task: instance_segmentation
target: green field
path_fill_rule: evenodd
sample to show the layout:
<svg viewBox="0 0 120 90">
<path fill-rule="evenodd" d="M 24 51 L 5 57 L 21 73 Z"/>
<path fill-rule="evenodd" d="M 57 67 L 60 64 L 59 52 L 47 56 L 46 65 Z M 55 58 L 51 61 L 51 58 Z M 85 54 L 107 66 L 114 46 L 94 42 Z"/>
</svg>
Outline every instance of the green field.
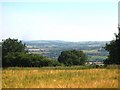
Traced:
<svg viewBox="0 0 120 90">
<path fill-rule="evenodd" d="M 96 60 L 100 59 L 103 60 L 107 59 L 107 56 L 99 56 L 95 55 L 97 56 L 92 56 L 88 59 L 92 60 Z"/>
<path fill-rule="evenodd" d="M 68 67 L 64 67 L 64 70 L 58 69 L 63 67 L 59 67 L 55 69 L 54 67 L 51 69 L 46 68 L 48 67 L 43 68 L 45 67 L 42 68 L 11 68 L 3 69 L 2 75 L 2 87 L 5 88 L 117 88 L 118 86 L 118 69 L 112 68 L 113 69 L 107 68 L 100 68 L 94 69 L 96 68 L 88 69 L 89 68 L 80 69 L 82 67 L 77 67 L 73 70 L 66 69 L 66 68 L 70 68 Z M 73 68 L 75 67 L 70 67 L 71 68 Z M 79 68 L 79 70 L 77 69 Z"/>
<path fill-rule="evenodd" d="M 96 54 L 98 55 L 93 55 L 89 57 L 88 56 L 88 60 L 94 60 L 92 61 L 96 60 L 94 61 L 98 60 L 102 60 L 102 61 L 106 59 L 107 59 L 107 55 L 103 55 L 105 56 L 99 54 L 102 52 L 98 51 L 98 49 L 94 49 L 92 50 L 83 50 L 84 53 L 89 54 L 87 53 L 92 54 Z"/>
</svg>

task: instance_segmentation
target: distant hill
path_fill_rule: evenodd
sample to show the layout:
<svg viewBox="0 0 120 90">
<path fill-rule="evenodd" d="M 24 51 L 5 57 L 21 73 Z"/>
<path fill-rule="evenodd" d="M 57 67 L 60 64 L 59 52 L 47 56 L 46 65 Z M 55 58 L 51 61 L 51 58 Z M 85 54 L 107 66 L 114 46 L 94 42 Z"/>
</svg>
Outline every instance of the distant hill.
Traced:
<svg viewBox="0 0 120 90">
<path fill-rule="evenodd" d="M 34 41 L 22 41 L 27 44 L 28 50 L 32 53 L 41 54 L 48 57 L 57 59 L 58 57 L 62 51 L 75 49 L 76 50 L 83 50 L 88 56 L 89 60 L 98 60 L 98 61 L 106 59 L 106 58 L 108 54 L 108 52 L 103 49 L 103 48 L 108 41 L 90 41 L 74 42 L 63 41 L 57 40 L 38 40 Z"/>
</svg>

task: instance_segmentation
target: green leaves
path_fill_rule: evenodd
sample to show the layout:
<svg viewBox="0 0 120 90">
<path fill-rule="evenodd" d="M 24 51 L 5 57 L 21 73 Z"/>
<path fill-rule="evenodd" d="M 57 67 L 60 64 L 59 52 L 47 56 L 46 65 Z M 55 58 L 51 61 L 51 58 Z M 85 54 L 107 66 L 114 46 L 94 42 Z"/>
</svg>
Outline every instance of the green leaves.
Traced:
<svg viewBox="0 0 120 90">
<path fill-rule="evenodd" d="M 75 65 L 80 65 L 84 64 L 87 59 L 86 55 L 81 51 L 73 50 L 68 50 L 70 51 L 65 51 L 61 52 L 61 54 L 58 59 L 59 62 L 62 63 L 63 63 L 68 66 Z"/>
<path fill-rule="evenodd" d="M 2 60 L 2 66 L 5 67 L 35 67 L 50 66 L 57 66 L 62 65 L 57 61 L 53 60 L 46 57 L 40 56 L 41 55 L 32 54 L 28 54 L 25 49 L 26 48 L 25 44 L 24 44 L 20 41 L 17 40 L 19 39 L 11 39 L 9 38 L 4 41 L 3 42 L 2 47 L 3 45 L 2 52 L 3 52 L 2 55 L 3 53 Z"/>
<path fill-rule="evenodd" d="M 25 44 L 24 44 L 20 41 L 17 40 L 19 39 L 11 39 L 10 38 L 6 39 L 4 42 L 3 40 L 2 47 L 2 51 L 3 55 L 6 55 L 9 51 L 9 53 L 12 52 L 26 52 L 25 49 L 26 48 Z"/>
<path fill-rule="evenodd" d="M 116 39 L 109 42 L 111 43 L 107 44 L 106 44 L 105 48 L 108 52 L 109 50 L 109 55 L 108 59 L 107 59 L 103 62 L 106 64 L 120 64 L 120 28 L 118 28 L 119 30 L 118 36 L 116 33 L 115 35 Z"/>
</svg>

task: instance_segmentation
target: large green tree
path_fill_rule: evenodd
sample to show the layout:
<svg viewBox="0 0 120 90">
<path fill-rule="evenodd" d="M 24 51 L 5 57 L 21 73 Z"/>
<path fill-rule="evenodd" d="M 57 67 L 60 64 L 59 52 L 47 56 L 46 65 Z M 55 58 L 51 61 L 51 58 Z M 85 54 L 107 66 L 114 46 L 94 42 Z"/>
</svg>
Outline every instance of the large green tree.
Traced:
<svg viewBox="0 0 120 90">
<path fill-rule="evenodd" d="M 73 50 L 67 50 L 69 51 L 65 51 L 61 52 L 60 56 L 58 57 L 58 61 L 61 63 L 63 63 L 68 66 L 75 65 L 83 65 L 87 59 L 86 55 L 81 51 Z"/>
<path fill-rule="evenodd" d="M 10 63 L 11 58 L 13 61 L 15 57 L 14 55 L 13 57 L 14 53 L 26 53 L 26 49 L 25 51 L 26 45 L 21 42 L 23 41 L 18 41 L 18 39 L 13 39 L 9 38 L 5 40 L 3 40 L 2 45 L 2 65 L 4 66 L 8 66 Z"/>
<path fill-rule="evenodd" d="M 26 52 L 25 47 L 26 49 L 26 45 L 21 42 L 23 41 L 18 41 L 18 39 L 13 39 L 9 38 L 5 40 L 3 40 L 2 47 L 2 54 L 5 55 L 10 52 Z"/>
<path fill-rule="evenodd" d="M 105 48 L 109 53 L 108 59 L 107 59 L 103 62 L 106 64 L 120 64 L 120 27 L 118 27 L 118 34 L 115 34 L 115 40 L 110 41 L 110 43 L 108 44 L 106 44 Z"/>
</svg>

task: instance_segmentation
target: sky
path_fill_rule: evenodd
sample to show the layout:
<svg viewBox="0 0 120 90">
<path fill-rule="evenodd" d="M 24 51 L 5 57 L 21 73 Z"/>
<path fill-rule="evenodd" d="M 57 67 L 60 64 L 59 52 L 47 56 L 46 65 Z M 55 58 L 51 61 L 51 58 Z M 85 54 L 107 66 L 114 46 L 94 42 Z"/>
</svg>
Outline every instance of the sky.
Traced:
<svg viewBox="0 0 120 90">
<path fill-rule="evenodd" d="M 93 0 L 90 3 L 90 0 L 85 2 L 76 0 L 69 0 L 71 1 L 61 0 L 63 1 L 58 0 L 58 2 L 52 0 L 48 1 L 48 0 L 43 1 L 43 0 L 40 2 L 36 1 L 30 2 L 31 1 L 21 2 L 13 2 L 15 1 L 7 2 L 9 1 L 0 2 L 0 40 L 9 38 L 16 38 L 20 40 L 54 40 L 75 41 L 109 41 L 113 39 L 114 37 L 114 33 L 118 32 L 117 26 L 118 28 L 118 2 L 113 0 L 114 1 L 99 1 L 97 2 Z"/>
</svg>

